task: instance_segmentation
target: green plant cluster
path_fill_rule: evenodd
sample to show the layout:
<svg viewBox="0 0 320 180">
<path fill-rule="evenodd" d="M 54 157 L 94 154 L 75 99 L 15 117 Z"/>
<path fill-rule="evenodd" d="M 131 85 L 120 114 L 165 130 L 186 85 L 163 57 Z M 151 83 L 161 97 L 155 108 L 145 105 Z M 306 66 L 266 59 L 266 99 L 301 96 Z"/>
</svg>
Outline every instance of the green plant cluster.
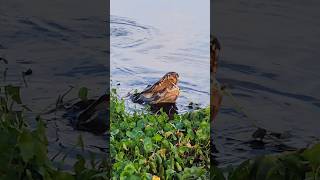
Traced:
<svg viewBox="0 0 320 180">
<path fill-rule="evenodd" d="M 67 171 L 63 171 L 53 166 L 52 160 L 48 157 L 47 150 L 48 142 L 46 136 L 46 129 L 45 124 L 39 116 L 36 120 L 38 124 L 33 128 L 29 127 L 24 118 L 24 111 L 27 109 L 22 103 L 20 96 L 20 88 L 8 85 L 4 87 L 0 87 L 0 167 L 0 180 L 6 180 L 19 179 L 38 180 L 42 179 L 49 180 L 61 180 L 110 179 L 110 166 L 106 160 L 99 162 L 92 163 L 90 168 L 87 167 L 85 159 L 79 155 L 77 161 L 74 165 L 73 172 Z"/>
<path fill-rule="evenodd" d="M 216 180 L 223 180 L 227 179 L 232 180 L 291 180 L 315 180 L 320 179 L 320 144 L 316 144 L 310 148 L 297 151 L 293 152 L 288 152 L 275 155 L 268 155 L 256 158 L 251 160 L 247 160 L 235 168 L 229 167 L 224 170 L 219 169 L 216 167 L 212 167 L 210 171 L 211 175 L 211 179 Z"/>
<path fill-rule="evenodd" d="M 210 159 L 210 121 L 209 119 L 210 113 L 208 108 L 180 115 L 175 115 L 174 120 L 169 120 L 168 116 L 163 111 L 160 115 L 156 115 L 145 112 L 140 112 L 128 113 L 125 109 L 124 101 L 120 100 L 116 97 L 116 91 L 111 92 L 111 104 L 110 108 L 111 120 L 110 152 L 115 161 L 112 168 L 112 175 L 113 179 L 168 179 L 209 179 Z"/>
</svg>

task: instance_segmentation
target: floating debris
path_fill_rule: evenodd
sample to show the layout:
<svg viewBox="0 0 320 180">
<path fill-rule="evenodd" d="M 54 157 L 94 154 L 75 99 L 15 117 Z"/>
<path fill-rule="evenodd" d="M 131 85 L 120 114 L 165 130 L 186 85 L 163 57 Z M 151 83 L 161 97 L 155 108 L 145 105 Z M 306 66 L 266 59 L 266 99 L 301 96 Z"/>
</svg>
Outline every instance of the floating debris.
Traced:
<svg viewBox="0 0 320 180">
<path fill-rule="evenodd" d="M 6 58 L 2 57 L 0 57 L 0 61 L 2 61 L 6 64 L 8 64 L 8 60 Z"/>
<path fill-rule="evenodd" d="M 252 135 L 253 138 L 256 139 L 260 139 L 260 141 L 263 141 L 263 139 L 267 133 L 267 130 L 262 128 L 258 128 Z"/>
<path fill-rule="evenodd" d="M 29 68 L 27 71 L 23 72 L 22 72 L 24 76 L 27 76 L 32 75 L 33 72 L 32 69 Z"/>
</svg>

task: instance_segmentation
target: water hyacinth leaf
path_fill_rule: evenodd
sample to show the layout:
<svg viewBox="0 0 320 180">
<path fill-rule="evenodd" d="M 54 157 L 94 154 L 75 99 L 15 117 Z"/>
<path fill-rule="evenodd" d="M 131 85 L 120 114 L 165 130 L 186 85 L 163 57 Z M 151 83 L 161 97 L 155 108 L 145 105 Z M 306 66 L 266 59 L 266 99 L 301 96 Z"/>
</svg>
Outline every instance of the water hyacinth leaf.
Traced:
<svg viewBox="0 0 320 180">
<path fill-rule="evenodd" d="M 288 176 L 293 178 L 294 177 L 301 177 L 298 179 L 303 179 L 303 178 L 305 175 L 305 173 L 308 168 L 308 164 L 305 163 L 303 157 L 296 153 L 292 154 L 290 154 L 280 158 L 279 158 L 278 162 L 279 161 L 282 167 L 281 168 L 284 169 L 283 167 L 285 167 L 290 169 L 293 171 L 289 171 L 287 175 Z"/>
<path fill-rule="evenodd" d="M 175 124 L 175 127 L 180 130 L 183 130 L 184 126 L 184 123 L 180 122 L 179 122 Z"/>
<path fill-rule="evenodd" d="M 278 166 L 276 166 L 272 168 L 268 171 L 266 178 L 266 180 L 281 180 L 286 179 L 285 174 L 282 172 L 280 172 L 281 170 L 280 171 Z"/>
<path fill-rule="evenodd" d="M 213 165 L 210 169 L 210 179 L 213 180 L 225 180 L 225 178 L 221 170 L 214 166 Z"/>
<path fill-rule="evenodd" d="M 231 173 L 230 172 L 229 179 L 232 180 L 236 180 L 241 179 L 246 180 L 244 179 L 249 179 L 250 175 L 250 161 L 248 160 L 242 163 Z"/>
<path fill-rule="evenodd" d="M 177 173 L 175 172 L 177 171 L 175 171 L 172 169 L 168 169 L 165 171 L 166 177 L 166 179 L 173 179 L 172 176 Z"/>
<path fill-rule="evenodd" d="M 139 164 L 142 165 L 146 164 L 146 162 L 147 162 L 145 158 L 141 158 L 143 159 L 139 159 Z"/>
<path fill-rule="evenodd" d="M 126 177 L 130 177 L 130 175 L 132 175 L 136 173 L 137 171 L 133 163 L 130 163 L 126 165 L 123 172 L 121 173 L 120 178 L 120 180 L 122 176 L 122 178 Z"/>
<path fill-rule="evenodd" d="M 32 133 L 26 132 L 28 131 L 23 131 L 20 137 L 18 147 L 19 145 L 20 153 L 21 155 L 24 161 L 24 162 L 28 162 L 31 158 L 33 158 L 36 152 L 34 150 L 34 140 L 31 134 Z"/>
<path fill-rule="evenodd" d="M 75 177 L 69 173 L 65 172 L 57 172 L 56 176 L 55 174 L 55 179 L 64 180 L 75 180 Z"/>
<path fill-rule="evenodd" d="M 209 134 L 204 130 L 202 129 L 200 129 L 196 131 L 197 139 L 200 140 L 204 140 L 208 139 Z"/>
<path fill-rule="evenodd" d="M 167 117 L 163 115 L 155 115 L 150 113 L 140 112 L 127 113 L 124 105 L 123 100 L 114 99 L 111 97 L 115 102 L 111 101 L 111 113 L 113 117 L 111 120 L 111 154 L 115 157 L 116 161 L 113 166 L 113 175 L 115 175 L 116 179 L 127 179 L 135 176 L 144 177 L 150 177 L 146 174 L 156 175 L 162 179 L 176 179 L 184 173 L 184 169 L 189 166 L 194 165 L 205 170 L 207 178 L 209 174 L 204 158 L 208 158 L 209 151 L 203 151 L 201 155 L 198 155 L 195 149 L 186 146 L 185 144 L 189 142 L 194 145 L 196 145 L 200 143 L 196 137 L 192 142 L 187 135 L 187 131 L 194 131 L 198 130 L 202 120 L 194 119 L 196 120 L 187 119 L 190 127 L 185 126 L 184 121 L 187 116 L 178 115 L 175 119 L 168 121 Z M 127 164 L 131 163 L 135 166 L 136 172 L 130 175 L 124 173 L 124 169 Z M 191 165 L 188 157 L 193 157 L 197 155 L 197 160 Z M 172 169 L 171 173 L 178 173 L 170 175 L 168 169 Z M 204 143 L 204 145 L 208 143 L 209 137 Z M 121 158 L 117 155 L 124 154 Z M 200 145 L 198 149 L 203 148 Z M 201 162 L 198 161 L 200 156 Z M 177 172 L 179 168 L 181 171 Z"/>
<path fill-rule="evenodd" d="M 311 148 L 304 151 L 302 155 L 304 156 L 302 157 L 304 157 L 311 162 L 313 166 L 318 167 L 320 166 L 320 144 L 317 144 L 315 145 Z"/>
<path fill-rule="evenodd" d="M 123 158 L 125 154 L 124 152 L 120 152 L 116 155 L 116 159 L 119 161 L 121 161 Z"/>
<path fill-rule="evenodd" d="M 126 137 L 127 136 L 130 138 L 134 139 L 136 136 L 136 134 L 131 131 L 127 131 L 126 133 Z"/>
<path fill-rule="evenodd" d="M 80 89 L 78 93 L 78 96 L 82 101 L 86 101 L 87 100 L 88 92 L 88 88 L 84 87 L 80 88 Z"/>
<path fill-rule="evenodd" d="M 15 141 L 14 143 L 15 137 L 11 137 L 13 136 L 9 133 L 4 131 L 0 131 L 0 147 L 1 151 L 0 152 L 1 157 L 0 160 L 0 164 L 8 164 L 10 160 L 10 156 L 11 156 L 14 150 Z"/>
<path fill-rule="evenodd" d="M 272 156 L 267 156 L 269 157 L 264 157 L 257 161 L 256 164 L 254 164 L 252 168 L 257 168 L 256 171 L 255 178 L 260 179 L 265 179 L 266 176 L 270 169 L 274 167 L 277 164 L 276 159 L 276 158 Z"/>
<path fill-rule="evenodd" d="M 143 142 L 144 146 L 144 149 L 147 153 L 152 151 L 153 149 L 153 145 L 152 141 L 150 137 L 146 137 Z"/>
<path fill-rule="evenodd" d="M 21 102 L 20 93 L 20 87 L 12 86 L 13 85 L 9 85 L 5 87 L 5 92 L 7 96 L 8 96 L 14 101 L 19 104 L 23 103 Z"/>
<path fill-rule="evenodd" d="M 153 140 L 157 142 L 159 142 L 164 138 L 159 134 L 155 134 L 157 135 L 153 136 Z"/>
<path fill-rule="evenodd" d="M 76 173 L 81 173 L 85 168 L 85 163 L 86 163 L 84 158 L 82 156 L 78 155 L 77 156 L 77 161 L 74 165 L 73 168 Z"/>
<path fill-rule="evenodd" d="M 113 136 L 117 135 L 120 131 L 119 129 L 115 129 L 111 131 L 111 136 Z"/>
<path fill-rule="evenodd" d="M 185 168 L 182 174 L 183 174 L 182 177 L 182 179 L 196 179 L 200 178 L 205 174 L 205 170 L 201 168 L 197 167 L 193 167 L 189 168 Z"/>
</svg>

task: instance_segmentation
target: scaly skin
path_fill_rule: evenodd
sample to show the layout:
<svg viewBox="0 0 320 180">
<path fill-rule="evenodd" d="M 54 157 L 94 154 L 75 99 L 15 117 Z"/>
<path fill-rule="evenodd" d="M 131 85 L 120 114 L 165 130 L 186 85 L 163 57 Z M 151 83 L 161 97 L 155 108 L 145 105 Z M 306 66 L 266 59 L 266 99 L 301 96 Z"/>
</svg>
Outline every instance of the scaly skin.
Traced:
<svg viewBox="0 0 320 180">
<path fill-rule="evenodd" d="M 140 93 L 134 94 L 132 97 L 133 102 L 138 103 L 154 104 L 171 103 L 175 103 L 177 99 L 180 94 L 180 90 L 178 86 L 177 85 L 179 76 L 178 73 L 174 72 L 170 72 L 166 74 L 163 77 L 153 85 Z"/>
</svg>

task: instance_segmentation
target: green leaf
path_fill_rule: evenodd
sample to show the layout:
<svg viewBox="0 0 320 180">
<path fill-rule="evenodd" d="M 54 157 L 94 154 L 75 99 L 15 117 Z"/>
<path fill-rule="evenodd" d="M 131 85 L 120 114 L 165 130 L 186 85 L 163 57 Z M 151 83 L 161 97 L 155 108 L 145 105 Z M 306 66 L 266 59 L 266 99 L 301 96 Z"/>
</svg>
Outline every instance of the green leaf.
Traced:
<svg viewBox="0 0 320 180">
<path fill-rule="evenodd" d="M 19 104 L 23 103 L 21 102 L 20 93 L 20 87 L 12 86 L 13 85 L 9 85 L 5 87 L 5 93 L 14 101 Z"/>
<path fill-rule="evenodd" d="M 144 139 L 143 145 L 144 143 L 144 150 L 148 153 L 152 151 L 153 149 L 153 144 L 151 138 L 147 137 Z"/>
<path fill-rule="evenodd" d="M 225 178 L 221 170 L 218 168 L 214 166 L 213 165 L 210 169 L 210 179 L 213 180 L 225 180 Z"/>
<path fill-rule="evenodd" d="M 78 97 L 82 100 L 85 101 L 87 100 L 88 92 L 88 88 L 84 87 L 80 88 L 80 89 L 78 93 Z"/>
<path fill-rule="evenodd" d="M 309 149 L 305 150 L 302 155 L 308 160 L 309 160 L 314 167 L 316 167 L 320 166 L 320 144 L 317 144 L 315 145 Z"/>
<path fill-rule="evenodd" d="M 250 161 L 248 160 L 242 163 L 231 173 L 230 172 L 229 179 L 232 180 L 243 180 L 250 179 Z"/>
<path fill-rule="evenodd" d="M 160 134 L 156 134 L 152 139 L 157 142 L 160 142 L 163 138 Z"/>
<path fill-rule="evenodd" d="M 55 172 L 54 177 L 53 179 L 60 180 L 75 180 L 75 177 L 69 173 L 60 171 L 56 171 L 58 172 Z"/>
<path fill-rule="evenodd" d="M 73 167 L 74 171 L 76 174 L 80 174 L 85 168 L 85 160 L 82 156 L 78 155 L 77 156 L 77 161 L 74 165 Z"/>
<path fill-rule="evenodd" d="M 21 135 L 19 140 L 19 144 L 18 144 L 20 151 L 20 153 L 24 162 L 28 162 L 35 154 L 36 152 L 34 150 L 34 140 L 30 132 L 24 130 Z"/>
</svg>

